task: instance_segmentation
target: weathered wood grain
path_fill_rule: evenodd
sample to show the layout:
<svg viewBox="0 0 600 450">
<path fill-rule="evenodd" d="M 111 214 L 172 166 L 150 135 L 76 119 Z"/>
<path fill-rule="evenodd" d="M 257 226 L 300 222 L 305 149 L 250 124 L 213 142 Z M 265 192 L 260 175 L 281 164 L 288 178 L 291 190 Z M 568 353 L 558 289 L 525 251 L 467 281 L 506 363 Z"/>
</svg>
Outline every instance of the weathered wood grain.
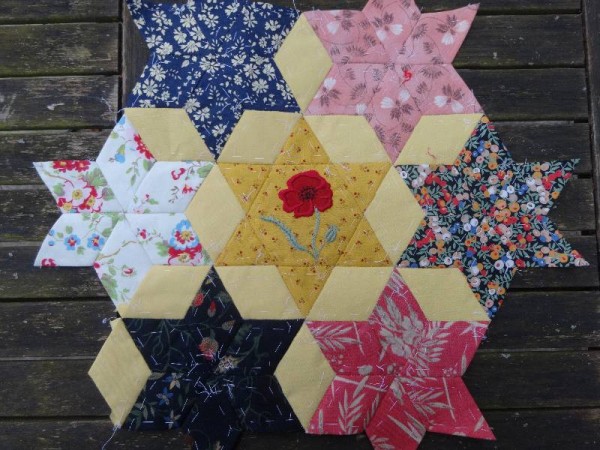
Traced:
<svg viewBox="0 0 600 450">
<path fill-rule="evenodd" d="M 588 63 L 588 68 L 590 95 L 590 104 L 592 140 L 593 172 L 595 180 L 595 194 L 597 209 L 597 227 L 600 226 L 600 183 L 600 73 L 600 2 L 592 0 L 583 0 L 586 34 L 586 44 Z M 600 230 L 597 229 L 598 242 L 600 246 Z"/>
<path fill-rule="evenodd" d="M 419 448 L 426 450 L 436 450 L 449 448 L 469 450 L 482 449 L 510 450 L 565 449 L 596 449 L 600 441 L 597 430 L 597 424 L 600 419 L 600 409 L 570 409 L 558 410 L 484 411 L 485 418 L 493 429 L 498 441 L 485 441 L 428 433 Z M 0 444 L 4 448 L 19 450 L 27 449 L 86 448 L 99 448 L 107 442 L 112 434 L 112 424 L 107 420 L 57 420 L 0 421 Z M 243 433 L 237 448 L 241 450 L 262 450 L 269 448 L 280 450 L 311 450 L 325 448 L 329 450 L 372 450 L 368 440 L 364 435 L 350 436 L 319 436 L 300 433 L 267 433 L 261 434 Z M 185 444 L 183 436 L 178 431 L 160 432 L 130 432 L 123 430 L 116 433 L 105 448 L 109 450 L 125 449 L 130 450 L 189 450 L 189 445 Z"/>
<path fill-rule="evenodd" d="M 0 298 L 11 299 L 40 299 L 63 298 L 105 297 L 106 293 L 99 281 L 92 267 L 75 268 L 43 269 L 33 267 L 33 263 L 38 250 L 38 246 L 17 246 L 8 248 L 4 247 L 0 248 Z"/>
<path fill-rule="evenodd" d="M 453 64 L 457 68 L 487 67 L 491 68 L 510 67 L 529 67 L 584 66 L 584 60 L 581 15 L 559 15 L 510 16 L 477 16 L 470 31 Z M 560 32 L 560 39 L 556 39 L 558 28 Z"/>
<path fill-rule="evenodd" d="M 119 69 L 118 53 L 119 37 L 119 25 L 115 23 L 101 23 L 97 24 L 54 24 L 32 25 L 0 25 L 0 77 L 18 76 L 98 74 L 117 74 Z"/>
<path fill-rule="evenodd" d="M 579 12 L 581 8 L 580 0 L 529 0 L 525 2 L 521 0 L 479 0 L 480 7 L 479 12 L 481 14 L 491 13 L 514 14 L 551 13 L 570 13 Z M 323 9 L 362 9 L 368 0 L 345 0 L 341 2 L 338 0 L 293 0 L 272 0 L 271 3 L 283 6 L 293 6 L 293 2 L 299 10 Z M 417 5 L 425 12 L 454 9 L 465 6 L 468 2 L 461 0 L 416 0 Z"/>
<path fill-rule="evenodd" d="M 49 131 L 13 132 L 0 132 L 0 184 L 23 185 L 39 184 L 40 180 L 33 166 L 33 162 L 61 159 L 95 159 L 109 134 L 108 130 L 97 131 L 83 130 L 73 132 L 62 130 L 53 130 Z M 588 175 L 591 171 L 591 163 L 589 125 L 584 123 L 552 122 L 497 122 L 497 127 L 502 138 L 517 161 L 545 161 L 559 159 L 579 158 L 580 162 L 575 173 Z"/>
<path fill-rule="evenodd" d="M 600 295 L 599 291 L 553 292 L 515 292 L 509 290 L 497 320 L 491 321 L 486 340 L 479 349 L 482 351 L 498 351 L 504 349 L 576 349 L 583 350 L 600 346 L 600 330 L 597 325 L 600 321 Z"/>
<path fill-rule="evenodd" d="M 588 114 L 586 76 L 584 69 L 569 68 L 565 69 L 549 69 L 491 70 L 486 71 L 462 69 L 458 71 L 492 120 L 587 120 Z"/>
<path fill-rule="evenodd" d="M 46 302 L 38 301 L 4 303 L 0 310 L 0 358 L 48 358 L 71 357 L 94 357 L 110 332 L 108 319 L 115 317 L 115 308 L 108 298 L 96 300 L 88 299 Z M 583 350 L 594 347 L 600 347 L 600 331 L 597 325 L 600 321 L 600 293 L 596 291 L 574 292 L 509 292 L 498 320 L 492 321 L 487 339 L 479 349 L 484 352 L 493 351 L 507 351 L 523 349 L 540 349 Z"/>
<path fill-rule="evenodd" d="M 585 123 L 545 122 L 495 122 L 501 138 L 508 148 L 516 162 L 561 160 L 578 158 L 581 159 L 574 173 L 581 174 L 590 174 L 592 169 L 591 164 L 590 139 L 589 124 Z"/>
<path fill-rule="evenodd" d="M 594 288 L 598 288 L 600 284 L 598 269 L 598 265 L 597 244 L 595 236 L 587 235 L 589 236 L 577 236 L 569 237 L 568 240 L 574 249 L 578 250 L 589 263 L 590 267 L 548 268 L 544 268 L 536 269 L 534 268 L 518 271 L 511 284 L 511 289 L 557 289 L 570 288 L 575 289 Z"/>
<path fill-rule="evenodd" d="M 600 369 L 600 355 L 596 352 L 563 352 L 483 353 L 479 352 L 475 357 L 464 378 L 478 405 L 483 409 L 509 409 L 535 407 L 600 407 L 600 381 L 596 375 Z M 102 417 L 108 415 L 109 410 L 87 374 L 92 360 L 82 360 L 64 359 L 62 360 L 0 361 L 0 374 L 3 380 L 4 400 L 0 405 L 0 417 L 20 417 L 29 416 L 48 417 L 75 416 Z M 24 399 L 22 392 L 28 392 Z"/>
<path fill-rule="evenodd" d="M 32 23 L 64 22 L 85 21 L 118 20 L 119 16 L 119 0 L 37 0 L 33 1 L 29 0 L 3 0 L 0 3 L 0 23 L 20 23 L 25 22 Z"/>
<path fill-rule="evenodd" d="M 3 324 L 0 328 L 0 358 L 32 358 L 87 357 L 95 357 L 110 331 L 109 319 L 116 316 L 114 306 L 108 298 L 103 301 L 84 301 L 5 303 L 0 309 L 0 319 Z"/>
<path fill-rule="evenodd" d="M 33 263 L 39 248 L 38 244 L 28 245 L 0 246 L 0 299 L 44 299 L 106 297 L 105 292 L 91 267 L 43 269 L 33 267 Z M 590 263 L 590 267 L 528 269 L 518 272 L 510 288 L 535 290 L 554 289 L 594 289 L 600 286 L 597 261 L 596 240 L 595 236 L 569 237 L 574 248 L 578 249 Z"/>
<path fill-rule="evenodd" d="M 50 192 L 40 185 L 37 189 L 0 190 L 0 213 L 5 218 L 0 224 L 0 241 L 30 241 L 43 240 L 48 231 L 59 217 L 60 213 Z M 557 205 L 550 215 L 561 231 L 579 230 L 595 230 L 595 224 L 593 190 L 592 179 L 573 179 L 565 188 L 561 196 L 557 201 Z"/>
<path fill-rule="evenodd" d="M 73 76 L 71 77 L 9 78 L 0 79 L 0 130 L 23 129 L 43 129 L 112 127 L 116 118 L 118 95 L 118 76 Z"/>
<path fill-rule="evenodd" d="M 83 130 L 77 131 L 57 130 L 49 131 L 9 132 L 0 132 L 0 184 L 23 185 L 39 184 L 40 180 L 33 166 L 33 162 L 61 159 L 96 159 L 102 147 L 110 132 L 109 130 Z"/>
</svg>

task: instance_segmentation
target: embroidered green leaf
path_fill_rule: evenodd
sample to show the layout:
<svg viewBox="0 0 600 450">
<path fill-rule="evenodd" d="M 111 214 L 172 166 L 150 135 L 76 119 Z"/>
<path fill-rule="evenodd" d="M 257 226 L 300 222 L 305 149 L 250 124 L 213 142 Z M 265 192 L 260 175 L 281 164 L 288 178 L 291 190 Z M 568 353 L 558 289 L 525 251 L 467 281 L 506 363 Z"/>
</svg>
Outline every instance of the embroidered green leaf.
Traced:
<svg viewBox="0 0 600 450">
<path fill-rule="evenodd" d="M 68 225 L 65 227 L 65 231 L 68 235 L 69 234 L 73 233 L 73 227 Z"/>
<path fill-rule="evenodd" d="M 269 216 L 261 216 L 261 219 L 266 222 L 272 223 L 278 227 L 283 233 L 292 247 L 300 251 L 308 252 L 308 249 L 299 243 L 292 231 L 284 224 L 276 218 Z"/>
<path fill-rule="evenodd" d="M 80 247 L 77 248 L 76 253 L 79 255 L 83 255 L 85 252 L 85 248 L 80 246 Z"/>
</svg>

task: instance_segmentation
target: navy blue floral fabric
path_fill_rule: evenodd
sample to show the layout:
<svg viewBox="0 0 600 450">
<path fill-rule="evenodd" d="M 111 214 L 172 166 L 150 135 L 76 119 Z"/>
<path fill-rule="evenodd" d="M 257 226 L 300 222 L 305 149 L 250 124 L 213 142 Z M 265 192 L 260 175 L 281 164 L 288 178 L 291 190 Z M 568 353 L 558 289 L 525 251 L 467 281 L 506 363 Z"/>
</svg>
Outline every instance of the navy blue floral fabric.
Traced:
<svg viewBox="0 0 600 450">
<path fill-rule="evenodd" d="M 156 3 L 140 0 L 126 0 L 136 24 L 141 31 L 150 50 L 149 60 L 128 101 L 129 107 L 178 107 L 186 110 L 211 151 L 216 157 L 245 109 L 292 112 L 298 112 L 299 108 L 273 59 L 275 54 L 300 14 L 297 10 L 246 0 L 227 2 L 216 0 L 189 0 L 186 4 Z"/>
<path fill-rule="evenodd" d="M 192 438 L 196 449 L 233 448 L 240 431 L 301 431 L 302 428 L 285 397 L 274 375 L 274 371 L 300 328 L 303 320 L 243 320 L 215 270 L 212 268 L 183 320 L 123 319 L 135 343 L 153 372 L 123 427 L 132 430 L 159 430 L 180 428 Z"/>
<path fill-rule="evenodd" d="M 528 267 L 560 267 L 588 264 L 563 238 L 547 215 L 569 179 L 578 161 L 573 160 L 538 163 L 516 163 L 500 139 L 493 125 L 485 116 L 469 139 L 454 166 L 398 166 L 397 169 L 426 213 L 426 217 L 399 262 L 400 267 L 458 267 L 465 273 L 472 288 L 491 317 L 496 313 L 503 300 L 504 295 L 517 270 Z"/>
</svg>

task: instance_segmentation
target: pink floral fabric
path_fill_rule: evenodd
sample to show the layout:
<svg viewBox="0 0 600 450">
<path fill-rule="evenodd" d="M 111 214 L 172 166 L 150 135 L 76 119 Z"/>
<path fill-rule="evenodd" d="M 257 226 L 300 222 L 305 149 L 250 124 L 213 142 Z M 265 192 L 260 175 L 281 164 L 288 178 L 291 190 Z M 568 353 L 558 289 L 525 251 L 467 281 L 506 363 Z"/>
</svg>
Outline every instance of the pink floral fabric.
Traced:
<svg viewBox="0 0 600 450">
<path fill-rule="evenodd" d="M 472 359 L 487 329 L 488 322 L 470 321 L 441 322 L 428 320 L 418 303 L 398 272 L 394 271 L 368 321 L 360 322 L 330 322 L 310 321 L 307 325 L 336 375 L 313 417 L 308 431 L 312 433 L 351 434 L 366 431 L 375 448 L 416 448 L 427 430 L 489 439 L 493 439 L 492 433 L 461 379 Z"/>
<path fill-rule="evenodd" d="M 422 14 L 412 0 L 370 0 L 362 11 L 309 12 L 306 16 L 335 63 L 306 111 L 310 115 L 343 114 L 364 115 L 372 125 L 392 160 L 396 159 L 423 115 L 449 114 L 462 114 L 482 112 L 481 106 L 451 64 L 465 38 L 477 11 L 477 6 L 469 6 L 452 11 Z M 380 48 L 385 50 L 385 58 L 381 57 Z"/>
</svg>

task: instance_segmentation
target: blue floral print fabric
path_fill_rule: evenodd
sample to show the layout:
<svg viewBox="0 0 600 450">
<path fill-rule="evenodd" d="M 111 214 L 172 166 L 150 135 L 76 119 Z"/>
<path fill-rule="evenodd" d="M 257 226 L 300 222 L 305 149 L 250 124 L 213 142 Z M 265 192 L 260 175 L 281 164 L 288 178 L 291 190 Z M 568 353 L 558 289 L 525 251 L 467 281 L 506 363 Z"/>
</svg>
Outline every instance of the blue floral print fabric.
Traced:
<svg viewBox="0 0 600 450">
<path fill-rule="evenodd" d="M 453 166 L 397 166 L 398 170 L 427 214 L 425 221 L 402 256 L 398 266 L 405 267 L 459 267 L 466 275 L 472 288 L 491 317 L 496 313 L 517 270 L 529 267 L 562 267 L 588 265 L 561 235 L 547 215 L 571 176 L 578 161 L 573 160 L 538 163 L 516 163 L 500 139 L 494 125 L 484 116 Z"/>
<path fill-rule="evenodd" d="M 126 0 L 136 24 L 143 34 L 150 52 L 149 60 L 128 101 L 129 107 L 183 107 L 194 122 L 200 134 L 213 154 L 218 155 L 231 132 L 245 109 L 292 112 L 298 112 L 299 108 L 273 59 L 282 42 L 300 15 L 295 9 L 246 0 L 224 2 L 219 0 L 189 1 L 184 4 L 160 3 L 138 0 Z"/>
</svg>

